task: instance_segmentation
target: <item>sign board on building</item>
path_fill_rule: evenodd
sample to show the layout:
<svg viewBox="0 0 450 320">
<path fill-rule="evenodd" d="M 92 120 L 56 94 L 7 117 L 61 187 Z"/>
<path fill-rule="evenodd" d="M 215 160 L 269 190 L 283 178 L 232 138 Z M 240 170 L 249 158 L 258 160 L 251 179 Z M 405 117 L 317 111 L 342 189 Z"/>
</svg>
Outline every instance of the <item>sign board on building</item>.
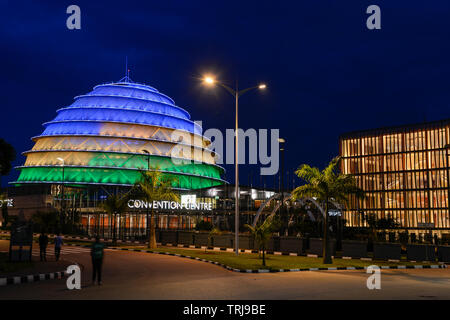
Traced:
<svg viewBox="0 0 450 320">
<path fill-rule="evenodd" d="M 435 227 L 434 223 L 419 223 L 416 225 L 420 228 L 433 228 Z"/>
<path fill-rule="evenodd" d="M 188 210 L 203 210 L 212 211 L 212 203 L 194 202 L 195 203 L 187 202 L 181 202 L 162 200 L 155 200 L 152 202 L 148 202 L 144 200 L 134 200 L 132 199 L 128 201 L 128 207 L 134 209 L 152 209 L 150 208 L 156 209 L 179 210 L 183 209 Z"/>
<path fill-rule="evenodd" d="M 184 204 L 189 204 L 196 203 L 196 196 L 195 194 L 193 195 L 181 195 L 181 203 Z"/>
<path fill-rule="evenodd" d="M 329 210 L 328 212 L 329 216 L 341 216 L 341 212 L 338 210 Z"/>
</svg>

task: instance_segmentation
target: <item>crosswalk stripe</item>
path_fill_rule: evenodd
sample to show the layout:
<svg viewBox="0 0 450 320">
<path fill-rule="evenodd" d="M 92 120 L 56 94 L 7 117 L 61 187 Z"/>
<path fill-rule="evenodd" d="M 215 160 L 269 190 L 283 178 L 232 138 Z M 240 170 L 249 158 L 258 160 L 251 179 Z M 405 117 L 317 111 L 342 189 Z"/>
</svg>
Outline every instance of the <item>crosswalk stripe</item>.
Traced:
<svg viewBox="0 0 450 320">
<path fill-rule="evenodd" d="M 85 253 L 90 252 L 90 249 L 88 248 L 76 247 L 78 248 L 62 248 L 60 254 L 63 255 L 70 254 Z M 55 255 L 55 253 L 54 248 L 47 248 L 46 253 L 46 255 L 51 255 L 51 256 Z M 33 248 L 32 253 L 33 256 L 40 256 L 40 249 L 38 248 Z"/>
</svg>

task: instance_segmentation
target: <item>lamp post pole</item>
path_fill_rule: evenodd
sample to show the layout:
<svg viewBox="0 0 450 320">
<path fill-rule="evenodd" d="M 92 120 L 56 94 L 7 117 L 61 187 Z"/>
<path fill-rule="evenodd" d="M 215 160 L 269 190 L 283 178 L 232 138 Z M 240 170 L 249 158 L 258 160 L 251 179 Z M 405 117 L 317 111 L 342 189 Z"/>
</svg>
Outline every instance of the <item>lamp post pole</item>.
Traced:
<svg viewBox="0 0 450 320">
<path fill-rule="evenodd" d="M 267 85 L 262 84 L 241 90 L 238 89 L 238 84 L 236 81 L 236 87 L 237 88 L 233 89 L 226 85 L 217 81 L 211 77 L 204 77 L 204 82 L 209 85 L 217 84 L 222 87 L 230 93 L 235 99 L 235 251 L 236 255 L 239 255 L 239 202 L 240 198 L 239 187 L 239 182 L 238 149 L 238 119 L 239 97 L 245 93 L 253 89 L 265 89 Z"/>
<path fill-rule="evenodd" d="M 285 148 L 284 147 L 285 139 L 282 138 L 278 139 L 278 140 L 281 145 L 280 152 L 281 150 L 281 155 L 282 159 L 281 160 L 281 184 L 280 188 L 281 196 L 280 215 L 282 217 L 284 226 L 283 225 L 285 235 L 286 235 L 287 229 L 287 223 L 284 211 L 284 152 Z"/>
<path fill-rule="evenodd" d="M 235 99 L 235 254 L 239 256 L 239 211 L 240 201 L 239 180 L 238 145 L 238 105 L 239 93 L 237 80 L 236 82 Z"/>
<path fill-rule="evenodd" d="M 146 217 L 146 238 L 149 238 L 149 231 L 150 233 L 149 226 L 149 209 L 147 204 Z M 145 152 L 147 155 L 147 172 L 150 172 L 150 152 L 148 150 L 144 149 L 143 152 Z"/>
<path fill-rule="evenodd" d="M 62 233 L 63 219 L 63 218 L 65 214 L 65 209 L 64 188 L 64 181 L 65 179 L 64 174 L 64 170 L 65 164 L 64 159 L 60 158 L 56 158 L 61 162 L 62 162 L 62 176 L 61 191 L 62 195 L 61 202 L 60 221 L 60 226 L 61 230 L 60 230 Z"/>
</svg>

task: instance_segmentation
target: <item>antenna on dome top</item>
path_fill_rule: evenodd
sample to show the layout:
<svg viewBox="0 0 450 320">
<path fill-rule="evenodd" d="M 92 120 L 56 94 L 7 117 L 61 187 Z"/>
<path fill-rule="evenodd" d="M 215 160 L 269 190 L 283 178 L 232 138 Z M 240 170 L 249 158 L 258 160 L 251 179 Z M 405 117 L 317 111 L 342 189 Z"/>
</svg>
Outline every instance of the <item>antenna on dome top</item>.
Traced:
<svg viewBox="0 0 450 320">
<path fill-rule="evenodd" d="M 128 67 L 128 57 L 126 56 L 125 73 L 125 77 L 124 77 L 118 81 L 125 82 L 133 82 L 129 76 L 130 72 L 130 69 Z"/>
</svg>

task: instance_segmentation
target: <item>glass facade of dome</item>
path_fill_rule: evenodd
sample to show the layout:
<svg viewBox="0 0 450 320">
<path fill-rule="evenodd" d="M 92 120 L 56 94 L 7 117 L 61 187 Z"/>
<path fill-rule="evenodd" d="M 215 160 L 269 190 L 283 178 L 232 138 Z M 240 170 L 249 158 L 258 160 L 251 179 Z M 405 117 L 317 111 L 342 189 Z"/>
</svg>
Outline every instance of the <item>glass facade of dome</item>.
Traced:
<svg viewBox="0 0 450 320">
<path fill-rule="evenodd" d="M 32 138 L 35 143 L 33 149 L 23 153 L 27 158 L 25 164 L 17 168 L 21 171 L 15 184 L 58 183 L 81 185 L 117 185 L 130 186 L 136 182 L 142 170 L 160 170 L 167 176 L 173 178 L 173 187 L 179 189 L 195 189 L 216 186 L 226 182 L 220 178 L 224 172 L 223 168 L 215 164 L 215 153 L 208 148 L 210 141 L 202 135 L 202 128 L 190 119 L 189 113 L 176 105 L 174 101 L 154 88 L 146 85 L 121 80 L 120 82 L 98 85 L 88 94 L 77 96 L 71 105 L 57 110 L 56 118 L 43 124 L 45 128 L 42 134 Z"/>
</svg>

